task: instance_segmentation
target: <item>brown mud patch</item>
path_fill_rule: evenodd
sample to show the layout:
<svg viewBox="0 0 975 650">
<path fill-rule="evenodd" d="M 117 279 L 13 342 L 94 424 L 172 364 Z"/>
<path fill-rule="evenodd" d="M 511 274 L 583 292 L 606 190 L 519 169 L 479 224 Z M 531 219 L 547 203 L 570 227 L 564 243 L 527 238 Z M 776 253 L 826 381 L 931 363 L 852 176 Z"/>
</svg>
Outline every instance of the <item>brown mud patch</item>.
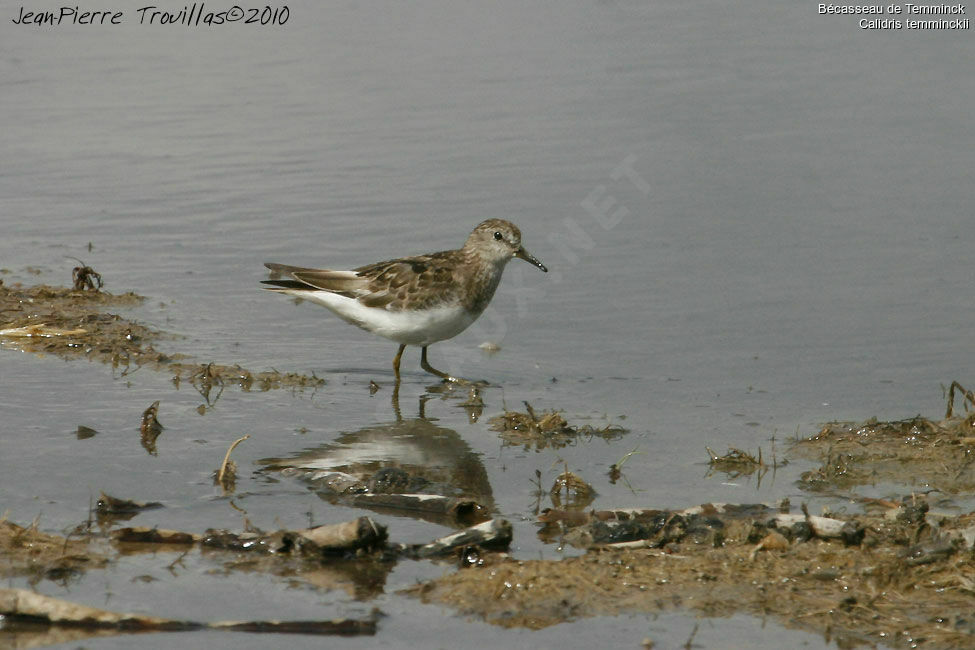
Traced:
<svg viewBox="0 0 975 650">
<path fill-rule="evenodd" d="M 812 494 L 830 493 L 862 506 L 862 514 L 811 516 L 803 503 L 801 513 L 791 512 L 788 500 L 777 506 L 727 506 L 707 504 L 682 511 L 650 510 L 587 511 L 579 508 L 549 509 L 539 514 L 540 536 L 545 540 L 587 549 L 585 555 L 561 560 L 520 561 L 500 555 L 488 555 L 471 568 L 407 589 L 407 593 L 504 627 L 540 628 L 593 616 L 688 610 L 714 618 L 740 613 L 774 618 L 784 626 L 819 633 L 842 648 L 862 646 L 969 648 L 975 640 L 975 513 L 958 514 L 954 501 L 975 491 L 975 416 L 973 394 L 955 383 L 948 394 L 949 409 L 945 418 L 827 424 L 811 438 L 795 441 L 775 466 L 800 458 L 818 461 L 822 466 L 803 474 L 797 486 Z M 709 450 L 712 469 L 737 474 L 765 468 L 761 457 L 733 449 L 723 458 Z M 854 487 L 887 482 L 903 495 L 880 499 L 857 496 Z M 519 426 L 534 430 L 542 418 L 530 414 L 519 419 Z M 953 412 L 955 388 L 963 397 L 964 414 Z"/>
<path fill-rule="evenodd" d="M 65 359 L 84 359 L 101 362 L 120 370 L 123 376 L 142 367 L 173 374 L 173 383 L 188 381 L 210 402 L 225 386 L 234 385 L 246 390 L 316 387 L 325 384 L 319 377 L 276 371 L 254 372 L 236 365 L 202 364 L 189 361 L 186 355 L 161 353 L 154 345 L 167 335 L 112 312 L 141 305 L 145 298 L 134 293 L 114 294 L 101 290 L 101 276 L 88 267 L 74 269 L 74 288 L 39 285 L 26 287 L 19 284 L 9 285 L 0 282 L 0 346 L 42 355 L 51 355 Z"/>
<path fill-rule="evenodd" d="M 689 537 L 672 537 L 660 548 L 623 549 L 606 546 L 594 548 L 583 556 L 556 561 L 520 561 L 493 555 L 473 569 L 460 571 L 408 590 L 425 602 L 439 603 L 504 627 L 540 628 L 592 616 L 689 610 L 714 618 L 740 613 L 774 618 L 787 627 L 819 632 L 842 647 L 879 643 L 900 647 L 971 647 L 975 630 L 975 562 L 964 535 L 970 535 L 973 517 L 902 517 L 904 510 L 892 517 L 877 516 L 858 519 L 866 531 L 861 545 L 847 545 L 838 539 L 791 539 L 781 532 L 764 530 L 753 520 L 726 525 L 720 538 L 701 543 Z"/>
<path fill-rule="evenodd" d="M 859 486 L 885 483 L 914 485 L 920 490 L 940 493 L 947 497 L 975 493 L 975 413 L 954 414 L 954 397 L 956 385 L 965 398 L 965 407 L 970 406 L 971 394 L 954 381 L 948 392 L 949 410 L 944 419 L 934 420 L 919 416 L 899 421 L 879 421 L 874 418 L 861 423 L 835 422 L 827 424 L 814 436 L 794 443 L 790 452 L 794 456 L 820 462 L 820 467 L 802 474 L 799 486 L 810 492 L 843 493 Z"/>
<path fill-rule="evenodd" d="M 144 298 L 130 292 L 118 295 L 98 290 L 71 289 L 41 285 L 28 287 L 0 284 L 0 328 L 4 333 L 0 339 L 3 345 L 39 354 L 51 354 L 65 359 L 88 358 L 117 366 L 130 364 L 139 365 L 151 361 L 158 363 L 170 360 L 154 350 L 150 342 L 157 337 L 157 332 L 107 311 L 111 309 L 135 307 L 143 303 Z"/>
</svg>

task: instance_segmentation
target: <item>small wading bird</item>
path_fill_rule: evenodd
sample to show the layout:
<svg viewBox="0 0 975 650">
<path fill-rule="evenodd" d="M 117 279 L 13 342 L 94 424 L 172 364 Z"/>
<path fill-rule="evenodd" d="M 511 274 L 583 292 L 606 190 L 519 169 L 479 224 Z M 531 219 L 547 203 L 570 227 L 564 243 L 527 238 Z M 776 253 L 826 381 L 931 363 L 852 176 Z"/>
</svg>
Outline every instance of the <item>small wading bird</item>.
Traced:
<svg viewBox="0 0 975 650">
<path fill-rule="evenodd" d="M 262 282 L 268 290 L 302 298 L 325 306 L 345 321 L 400 344 L 393 365 L 396 381 L 400 380 L 400 360 L 407 345 L 421 346 L 421 368 L 447 381 L 465 384 L 470 383 L 434 368 L 427 362 L 427 348 L 433 343 L 451 338 L 463 331 L 479 317 L 493 297 L 507 262 L 516 256 L 547 272 L 547 268 L 521 246 L 521 232 L 513 223 L 499 219 L 489 219 L 479 224 L 472 232 L 462 248 L 458 249 L 380 262 L 345 271 L 305 268 L 273 263 L 264 264 L 272 273 L 272 279 Z"/>
</svg>

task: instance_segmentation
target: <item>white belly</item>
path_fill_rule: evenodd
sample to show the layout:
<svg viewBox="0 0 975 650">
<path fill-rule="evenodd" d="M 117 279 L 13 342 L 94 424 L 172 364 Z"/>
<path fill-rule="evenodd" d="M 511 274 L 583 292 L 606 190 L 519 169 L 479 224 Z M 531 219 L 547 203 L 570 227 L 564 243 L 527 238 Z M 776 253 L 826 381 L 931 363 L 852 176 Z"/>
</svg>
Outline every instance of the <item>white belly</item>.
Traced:
<svg viewBox="0 0 975 650">
<path fill-rule="evenodd" d="M 463 331 L 474 322 L 479 314 L 472 314 L 459 305 L 443 306 L 425 310 L 409 311 L 389 311 L 385 309 L 365 307 L 356 300 L 324 291 L 314 291 L 292 290 L 285 293 L 323 305 L 343 319 L 366 330 L 401 344 L 423 346 L 451 338 Z"/>
</svg>

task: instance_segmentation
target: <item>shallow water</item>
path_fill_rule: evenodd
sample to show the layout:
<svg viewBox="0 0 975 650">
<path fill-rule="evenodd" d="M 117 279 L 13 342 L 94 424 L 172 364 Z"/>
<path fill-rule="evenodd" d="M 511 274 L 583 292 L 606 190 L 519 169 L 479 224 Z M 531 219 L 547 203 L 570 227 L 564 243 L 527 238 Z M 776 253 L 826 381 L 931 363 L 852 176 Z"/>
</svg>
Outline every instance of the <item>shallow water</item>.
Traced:
<svg viewBox="0 0 975 650">
<path fill-rule="evenodd" d="M 132 290 L 149 298 L 130 316 L 176 336 L 158 346 L 205 361 L 316 374 L 329 382 L 317 391 L 226 392 L 202 417 L 200 394 L 146 369 L 124 376 L 109 368 L 3 351 L 0 491 L 11 519 L 56 531 L 79 523 L 99 491 L 166 504 L 132 523 L 190 530 L 242 526 L 243 515 L 212 487 L 210 476 L 232 439 L 252 435 L 233 454 L 242 470 L 233 504 L 262 528 L 342 521 L 360 513 L 319 499 L 303 482 L 260 471 L 260 459 L 291 456 L 394 423 L 390 365 L 396 346 L 349 327 L 321 309 L 258 291 L 264 261 L 347 268 L 386 258 L 459 246 L 478 220 L 501 215 L 521 225 L 525 246 L 552 270 L 548 275 L 514 260 L 488 314 L 458 339 L 431 347 L 432 365 L 489 381 L 484 418 L 472 424 L 456 398 L 427 400 L 423 413 L 483 465 L 498 513 L 515 523 L 514 555 L 556 557 L 562 552 L 535 537 L 535 469 L 546 489 L 566 464 L 596 487 L 596 507 L 684 507 L 703 502 L 812 501 L 794 486 L 799 463 L 758 480 L 707 474 L 705 447 L 771 448 L 828 420 L 938 416 L 944 404 L 939 384 L 969 379 L 971 206 L 974 139 L 970 32 L 862 31 L 853 17 L 816 15 L 815 5 L 601 2 L 488 6 L 427 2 L 373 7 L 297 4 L 286 26 L 205 28 L 138 26 L 135 13 L 122 26 L 30 28 L 9 23 L 17 7 L 0 4 L 0 204 L 2 281 L 68 284 L 75 256 L 96 267 L 112 292 Z M 261 576 L 195 576 L 208 560 L 192 560 L 177 582 L 164 569 L 168 555 L 93 573 L 57 595 L 168 616 L 244 619 L 252 610 L 297 618 L 360 614 L 375 605 L 389 614 L 367 646 L 411 643 L 563 645 L 581 634 L 632 645 L 647 636 L 682 644 L 692 626 L 687 617 L 595 619 L 535 633 L 500 632 L 394 595 L 397 589 L 445 570 L 425 563 L 403 563 L 387 580 L 385 594 L 366 602 Z M 619 423 L 631 430 L 625 438 L 538 452 L 503 446 L 486 419 L 527 400 L 537 409 L 562 409 L 570 422 Z M 823 643 L 773 626 L 718 619 L 706 648 L 749 643 Z M 403 418 L 416 418 L 429 381 L 411 348 L 399 400 Z M 444 533 L 443 526 L 381 515 L 396 541 L 424 541 Z M 138 444 L 139 415 L 157 399 L 164 429 L 153 457 Z M 609 483 L 607 468 L 634 448 L 621 482 Z M 176 589 L 130 582 L 139 573 L 166 575 Z M 207 646 L 240 645 L 240 636 L 213 634 Z M 486 339 L 502 345 L 491 357 L 476 347 Z M 78 424 L 97 429 L 95 438 L 77 440 Z"/>
</svg>

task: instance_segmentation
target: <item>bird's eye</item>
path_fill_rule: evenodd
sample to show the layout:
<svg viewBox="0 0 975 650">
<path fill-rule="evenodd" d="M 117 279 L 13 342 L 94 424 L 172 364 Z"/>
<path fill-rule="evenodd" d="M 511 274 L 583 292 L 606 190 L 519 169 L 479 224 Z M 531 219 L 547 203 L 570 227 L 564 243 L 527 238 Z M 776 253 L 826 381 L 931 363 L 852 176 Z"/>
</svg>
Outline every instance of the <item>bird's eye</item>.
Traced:
<svg viewBox="0 0 975 650">
<path fill-rule="evenodd" d="M 495 240 L 499 240 L 499 241 L 503 239 L 503 236 L 501 232 L 500 231 L 496 231 L 494 234 L 494 236 Z"/>
</svg>

